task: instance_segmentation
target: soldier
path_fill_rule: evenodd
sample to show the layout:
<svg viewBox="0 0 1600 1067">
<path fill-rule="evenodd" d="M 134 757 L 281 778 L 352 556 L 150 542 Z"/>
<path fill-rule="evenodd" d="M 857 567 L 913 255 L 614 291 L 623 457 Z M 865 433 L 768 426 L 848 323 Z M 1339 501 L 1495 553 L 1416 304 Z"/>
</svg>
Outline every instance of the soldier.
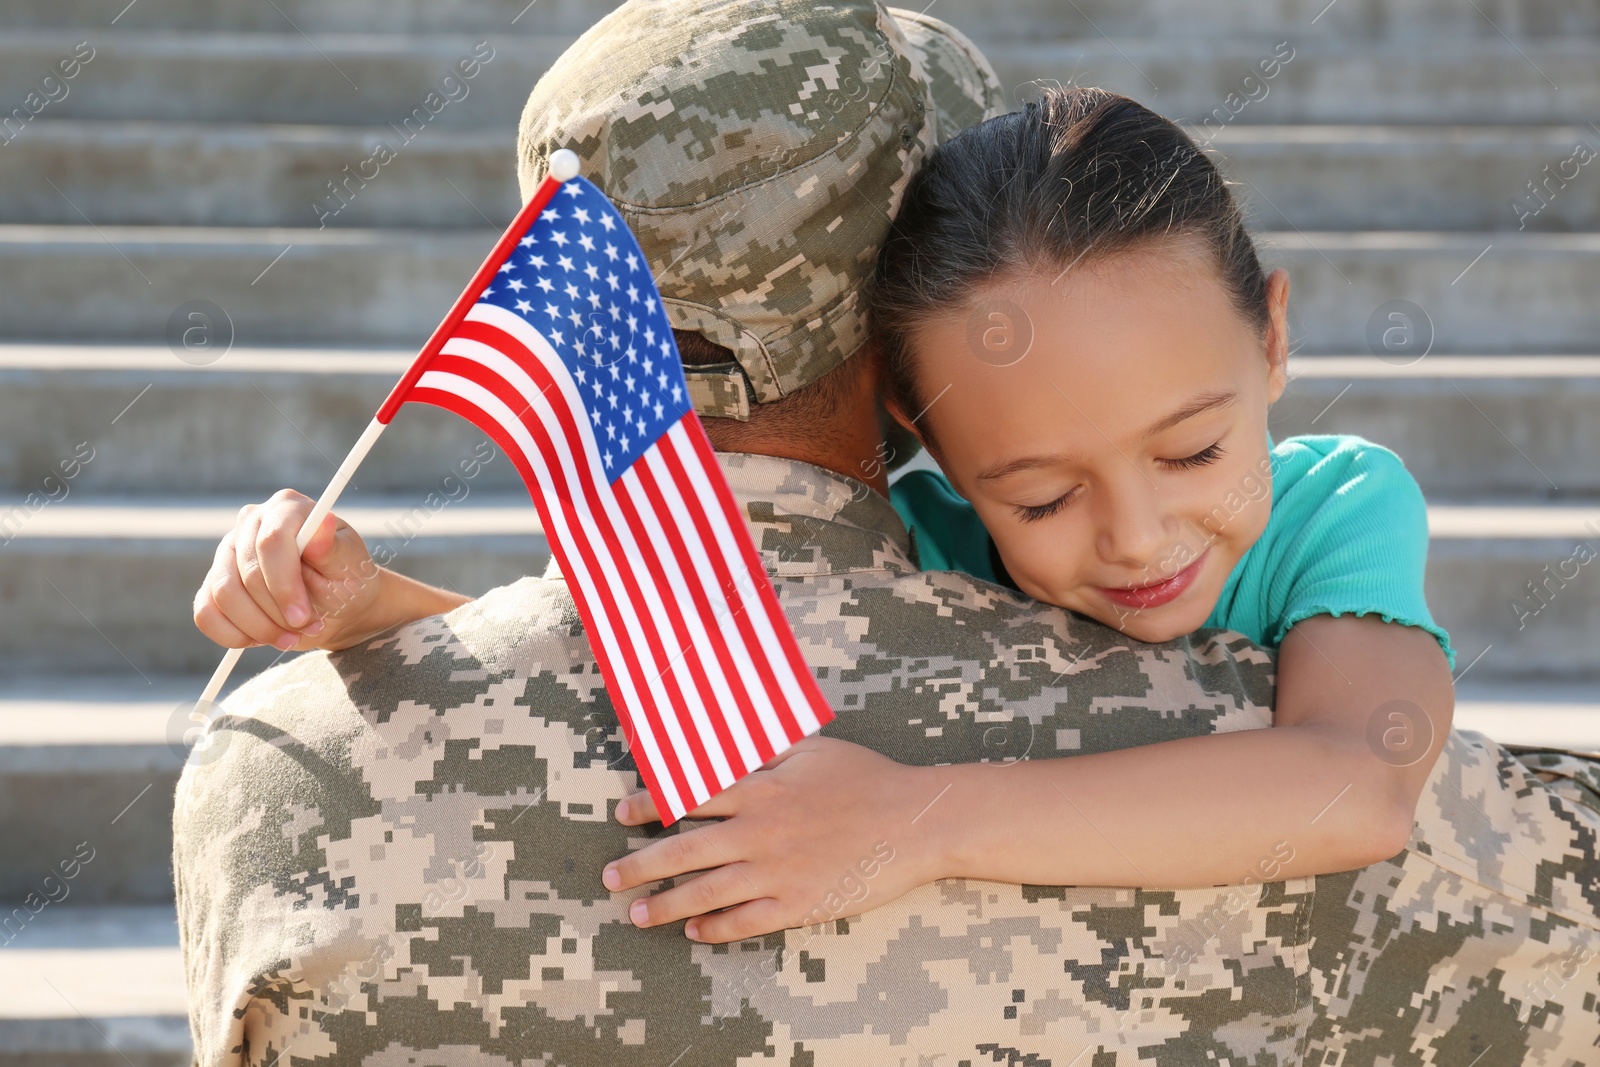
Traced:
<svg viewBox="0 0 1600 1067">
<path fill-rule="evenodd" d="M 309 600 L 291 544 L 311 502 L 286 492 L 241 517 L 196 599 L 196 623 L 221 643 L 323 648 L 266 672 L 238 689 L 185 769 L 176 803 L 174 869 L 198 1063 L 805 1064 L 1319 1064 L 1579 1065 L 1600 1054 L 1600 766 L 1569 753 L 1513 752 L 1474 733 L 1452 731 L 1428 781 L 1409 845 L 1392 859 L 1344 874 L 1294 877 L 1294 841 L 1262 841 L 1262 859 L 1229 887 L 1177 890 L 1045 887 L 947 879 L 850 919 L 838 917 L 873 901 L 874 878 L 917 846 L 915 820 L 893 822 L 811 910 L 812 926 L 729 945 L 693 944 L 677 926 L 639 929 L 599 878 L 603 866 L 651 837 L 614 820 L 615 803 L 640 785 L 572 601 L 554 568 L 467 602 L 383 571 L 335 605 L 339 575 L 374 573 L 358 535 L 342 525 L 308 549 Z M 920 572 L 906 531 L 883 495 L 891 453 L 881 433 L 860 293 L 907 176 L 938 137 L 999 109 L 999 88 L 980 53 L 937 19 L 860 2 L 634 0 L 587 32 L 535 87 L 521 125 L 520 178 L 530 192 L 550 151 L 570 146 L 634 226 L 670 309 L 701 412 L 806 656 L 838 716 L 823 732 L 923 765 L 1072 756 L 1271 724 L 1273 660 L 1240 635 L 1216 630 L 1153 646 L 960 574 Z M 341 604 L 315 634 L 301 626 Z M 1374 758 L 1408 758 L 1375 741 Z"/>
</svg>

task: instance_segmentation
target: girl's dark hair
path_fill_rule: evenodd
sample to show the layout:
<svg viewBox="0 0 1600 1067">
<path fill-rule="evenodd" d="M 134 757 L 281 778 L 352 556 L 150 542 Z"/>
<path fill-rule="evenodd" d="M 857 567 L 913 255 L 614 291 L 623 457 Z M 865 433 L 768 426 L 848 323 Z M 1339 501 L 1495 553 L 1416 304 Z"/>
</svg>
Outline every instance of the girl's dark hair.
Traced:
<svg viewBox="0 0 1600 1067">
<path fill-rule="evenodd" d="M 908 413 L 923 410 L 908 340 L 930 318 L 968 306 L 979 284 L 1032 269 L 1059 273 L 1081 260 L 1115 254 L 1162 236 L 1199 235 L 1214 252 L 1221 277 L 1238 310 L 1260 331 L 1268 324 L 1265 277 L 1236 201 L 1212 162 L 1177 125 L 1122 95 L 1095 88 L 1057 88 L 1018 111 L 981 122 L 936 148 L 910 183 L 877 263 L 871 316 L 886 363 L 888 389 Z"/>
</svg>

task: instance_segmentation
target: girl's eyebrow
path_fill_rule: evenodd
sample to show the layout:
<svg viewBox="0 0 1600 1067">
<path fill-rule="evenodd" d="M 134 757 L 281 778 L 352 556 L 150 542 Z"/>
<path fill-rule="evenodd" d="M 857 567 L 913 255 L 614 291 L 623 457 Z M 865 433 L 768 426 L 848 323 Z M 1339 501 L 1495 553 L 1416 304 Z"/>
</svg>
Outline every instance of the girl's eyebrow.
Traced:
<svg viewBox="0 0 1600 1067">
<path fill-rule="evenodd" d="M 1145 440 L 1198 414 L 1233 403 L 1237 398 L 1237 391 L 1225 390 L 1199 394 L 1186 405 L 1154 423 L 1141 436 L 1141 440 Z"/>
<path fill-rule="evenodd" d="M 1231 404 L 1237 400 L 1237 392 L 1232 390 L 1203 392 L 1177 410 L 1157 421 L 1144 431 L 1139 440 L 1146 440 L 1198 414 Z M 1025 456 L 1006 461 L 981 472 L 977 476 L 978 481 L 998 480 L 1023 471 L 1052 465 L 1070 457 Z"/>
</svg>

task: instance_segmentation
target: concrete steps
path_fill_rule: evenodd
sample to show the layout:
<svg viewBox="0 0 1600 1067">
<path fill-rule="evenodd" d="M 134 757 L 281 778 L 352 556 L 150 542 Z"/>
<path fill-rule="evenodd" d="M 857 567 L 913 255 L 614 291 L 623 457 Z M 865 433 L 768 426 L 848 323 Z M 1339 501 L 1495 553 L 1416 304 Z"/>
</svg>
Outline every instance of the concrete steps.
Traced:
<svg viewBox="0 0 1600 1067">
<path fill-rule="evenodd" d="M 981 42 L 1013 101 L 1025 99 L 1037 82 L 1099 85 L 1128 94 L 1171 117 L 1221 128 L 1251 124 L 1586 125 L 1600 117 L 1600 43 L 1591 37 L 1445 39 L 1432 35 L 1389 41 L 1355 41 L 1319 30 L 1286 38 L 1263 31 L 1225 37 L 1179 35 L 1109 40 L 1091 31 L 1073 38 L 1038 34 L 1023 42 L 984 36 L 993 12 L 966 25 Z M 262 33 L 150 31 L 119 26 L 91 36 L 94 56 L 67 85 L 67 95 L 49 104 L 14 137 L 19 144 L 34 124 L 60 119 L 385 126 L 410 116 L 481 40 L 494 51 L 479 73 L 426 123 L 426 129 L 477 127 L 504 131 L 506 159 L 512 158 L 513 132 L 530 87 L 575 35 L 550 31 L 522 36 L 472 35 L 455 26 L 422 37 L 397 33 L 387 14 L 350 33 L 320 34 L 309 40 L 287 28 Z M 21 102 L 89 30 L 7 29 L 0 37 L 0 100 Z M 1349 2 L 1340 0 L 1318 28 Z M 1277 74 L 1262 81 L 1263 61 Z M 1546 160 L 1530 161 L 1532 178 Z M 1293 55 L 1273 69 L 1272 59 Z"/>
<path fill-rule="evenodd" d="M 269 125 L 39 118 L 0 155 L 0 222 L 82 226 L 81 210 L 99 226 L 213 226 L 477 228 L 513 215 L 518 202 L 514 163 L 503 128 L 440 128 L 408 141 L 391 126 Z M 1303 230 L 1361 230 L 1420 227 L 1444 231 L 1582 231 L 1600 228 L 1600 180 L 1585 180 L 1582 166 L 1568 160 L 1580 142 L 1600 150 L 1600 128 L 1583 125 L 1524 127 L 1240 124 L 1218 129 L 1211 140 L 1258 225 L 1271 229 L 1291 224 Z M 372 161 L 381 143 L 396 152 L 382 167 Z M 1536 198 L 1527 183 L 1551 180 Z M 1192 126 L 1197 139 L 1210 137 L 1204 126 Z"/>
<path fill-rule="evenodd" d="M 0 345 L 0 424 L 9 428 L 0 442 L 0 494 L 61 494 L 41 481 L 86 444 L 94 456 L 67 485 L 68 494 L 225 494 L 235 505 L 264 498 L 285 485 L 316 496 L 410 362 L 413 354 L 392 350 L 233 349 L 206 366 L 187 365 L 165 347 Z M 475 477 L 463 480 L 461 463 L 492 452 L 493 444 L 464 419 L 439 409 L 417 404 L 406 407 L 357 471 L 351 501 L 361 493 L 411 493 L 421 499 L 430 488 L 452 496 L 485 492 L 526 493 L 512 465 L 492 457 L 479 465 Z M 443 481 L 453 474 L 465 489 Z M 0 517 L 0 538 L 8 528 Z"/>
<path fill-rule="evenodd" d="M 1014 0 L 999 8 L 982 0 L 944 0 L 941 17 L 995 39 L 1113 36 L 1225 39 L 1242 31 L 1262 35 L 1329 33 L 1362 40 L 1407 38 L 1498 39 L 1505 33 L 1519 39 L 1600 33 L 1600 12 L 1590 3 L 1553 3 L 1546 0 L 1480 0 L 1465 7 L 1446 0 L 1410 0 L 1402 5 L 1384 0 L 1277 0 L 1264 4 L 1243 0 L 1151 0 L 1138 4 L 1088 0 L 1062 5 L 1050 0 Z M 580 32 L 616 5 L 606 0 L 360 0 L 331 4 L 310 0 L 279 0 L 265 7 L 243 0 L 141 0 L 126 7 L 89 0 L 15 0 L 6 7 L 0 26 L 99 28 L 113 23 L 127 27 L 195 30 L 223 28 L 259 32 L 365 32 L 377 25 L 392 33 Z"/>
<path fill-rule="evenodd" d="M 13 1067 L 47 1064 L 99 1065 L 128 1064 L 137 1067 L 187 1067 L 192 1054 L 186 1016 L 185 988 L 171 903 L 130 906 L 94 906 L 70 897 L 44 908 L 0 949 L 0 1064 Z"/>
<path fill-rule="evenodd" d="M 0 918 L 82 843 L 95 850 L 65 900 L 29 917 L 0 948 L 0 1067 L 188 1064 L 190 1053 L 171 908 L 170 813 L 192 702 L 221 653 L 192 627 L 189 601 L 237 507 L 287 485 L 315 495 L 515 209 L 514 131 L 529 88 L 574 37 L 612 6 L 607 0 L 11 0 L 0 8 L 0 452 L 0 708 Z M 1293 273 L 1294 381 L 1272 415 L 1273 434 L 1357 433 L 1396 449 L 1430 498 L 1429 602 L 1459 649 L 1457 725 L 1510 743 L 1600 749 L 1600 583 L 1575 550 L 1600 541 L 1600 170 L 1570 163 L 1577 145 L 1600 152 L 1600 5 L 1591 0 L 1140 0 L 944 0 L 933 10 L 974 36 L 1018 103 L 1047 81 L 1106 85 L 1190 125 L 1236 183 L 1267 261 Z M 503 457 L 447 482 L 483 437 L 454 415 L 413 407 L 377 445 L 338 510 L 409 574 L 471 594 L 542 569 L 548 552 L 519 479 Z M 93 53 L 34 118 L 16 109 L 82 40 Z M 360 169 L 382 139 L 396 154 L 334 213 L 327 186 Z M 1415 340 L 1398 349 L 1378 343 L 1395 309 L 1411 317 Z M 284 658 L 273 649 L 250 649 L 233 684 Z M 1527 184 L 1568 174 L 1537 212 Z M 197 339 L 190 310 L 211 316 Z"/>
<path fill-rule="evenodd" d="M 409 141 L 389 127 L 242 125 L 139 121 L 49 120 L 40 118 L 0 154 L 0 220 L 82 225 L 74 203 L 92 212 L 96 225 L 270 226 L 357 227 L 410 226 L 445 229 L 482 228 L 491 220 L 509 219 L 520 205 L 513 158 L 503 129 L 436 129 Z M 381 143 L 397 153 L 387 164 L 368 163 Z M 441 200 L 437 193 L 453 189 L 453 200 Z"/>
<path fill-rule="evenodd" d="M 513 131 L 530 87 L 577 34 L 475 37 L 456 29 L 424 37 L 370 32 L 370 27 L 390 25 L 386 15 L 353 34 L 307 38 L 284 26 L 271 33 L 166 32 L 63 30 L 6 30 L 0 37 L 0 99 L 21 102 L 60 61 L 76 55 L 75 44 L 91 38 L 92 56 L 39 113 L 38 121 L 64 118 L 382 126 L 411 118 L 413 139 L 441 128 L 473 126 Z M 462 79 L 459 62 L 478 61 L 475 77 Z M 506 158 L 511 159 L 515 133 L 506 139 Z M 18 141 L 32 131 L 23 126 L 11 135 Z M 430 91 L 440 95 L 430 108 L 425 101 Z"/>
<path fill-rule="evenodd" d="M 421 345 L 494 242 L 496 231 L 3 225 L 0 236 L 0 313 L 10 339 L 163 343 L 176 310 L 194 300 L 208 301 L 225 311 L 237 342 L 252 345 L 311 343 Z M 1266 228 L 1257 235 L 1264 262 L 1292 271 L 1291 322 L 1303 353 L 1336 354 L 1367 350 L 1369 328 L 1379 337 L 1387 320 L 1373 313 L 1397 298 L 1423 308 L 1431 322 L 1433 349 L 1463 354 L 1526 351 L 1569 353 L 1591 352 L 1600 333 L 1600 233 L 1450 233 L 1431 231 L 1317 231 Z"/>
<path fill-rule="evenodd" d="M 1469 499 L 1475 496 L 1503 499 L 1591 499 L 1600 496 L 1600 466 L 1591 458 L 1600 453 L 1600 359 L 1592 356 L 1455 356 L 1431 354 L 1415 362 L 1391 362 L 1367 355 L 1291 357 L 1289 386 L 1270 412 L 1270 428 L 1276 440 L 1299 434 L 1348 433 L 1366 437 L 1397 452 L 1430 499 Z"/>
</svg>

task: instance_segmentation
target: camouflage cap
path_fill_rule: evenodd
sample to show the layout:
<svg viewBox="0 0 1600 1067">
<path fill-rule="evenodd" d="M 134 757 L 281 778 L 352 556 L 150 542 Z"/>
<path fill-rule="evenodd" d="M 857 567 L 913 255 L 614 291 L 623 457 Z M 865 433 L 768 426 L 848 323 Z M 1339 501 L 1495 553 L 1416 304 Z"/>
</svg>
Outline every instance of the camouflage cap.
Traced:
<svg viewBox="0 0 1600 1067">
<path fill-rule="evenodd" d="M 601 20 L 570 47 L 532 89 L 519 129 L 519 178 L 525 198 L 543 177 L 548 154 L 563 146 L 579 154 L 585 174 L 611 197 L 633 230 L 650 264 L 674 328 L 694 331 L 734 352 L 736 363 L 687 369 L 695 407 L 703 415 L 747 419 L 750 404 L 771 403 L 817 379 L 854 353 L 866 337 L 865 287 L 907 180 L 937 139 L 1000 111 L 1004 94 L 990 65 L 966 38 L 936 18 L 865 2 L 818 3 L 804 0 L 630 0 Z"/>
</svg>

